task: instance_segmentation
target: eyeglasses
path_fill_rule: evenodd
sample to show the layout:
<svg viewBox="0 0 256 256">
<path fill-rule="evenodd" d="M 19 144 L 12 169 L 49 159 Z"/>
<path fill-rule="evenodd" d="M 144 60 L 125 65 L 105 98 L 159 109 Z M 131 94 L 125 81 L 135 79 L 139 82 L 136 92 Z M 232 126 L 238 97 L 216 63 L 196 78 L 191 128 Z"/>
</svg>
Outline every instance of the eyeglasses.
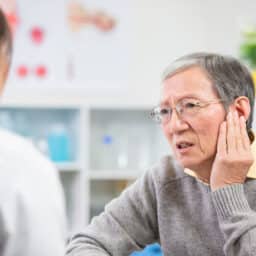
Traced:
<svg viewBox="0 0 256 256">
<path fill-rule="evenodd" d="M 176 112 L 180 118 L 185 119 L 193 116 L 198 112 L 199 112 L 201 108 L 205 108 L 211 104 L 216 104 L 221 102 L 225 102 L 222 100 L 217 100 L 205 102 L 200 102 L 199 100 L 195 99 L 184 99 L 180 101 L 179 101 L 174 108 Z M 158 106 L 151 111 L 150 115 L 152 119 L 156 122 L 161 124 L 165 124 L 169 122 L 171 119 L 173 111 L 173 108 L 169 107 L 162 107 Z"/>
</svg>

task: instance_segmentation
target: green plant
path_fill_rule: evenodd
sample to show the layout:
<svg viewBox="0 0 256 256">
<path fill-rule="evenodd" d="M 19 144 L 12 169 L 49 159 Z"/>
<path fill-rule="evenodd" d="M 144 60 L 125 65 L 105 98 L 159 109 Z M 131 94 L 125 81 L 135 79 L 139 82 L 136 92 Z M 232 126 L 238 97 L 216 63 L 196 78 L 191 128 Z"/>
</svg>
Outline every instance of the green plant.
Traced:
<svg viewBox="0 0 256 256">
<path fill-rule="evenodd" d="M 253 68 L 256 68 L 256 27 L 253 27 L 244 31 L 243 32 L 243 41 L 241 45 L 240 46 L 240 52 L 241 58 L 242 58 L 247 61 L 249 65 Z"/>
</svg>

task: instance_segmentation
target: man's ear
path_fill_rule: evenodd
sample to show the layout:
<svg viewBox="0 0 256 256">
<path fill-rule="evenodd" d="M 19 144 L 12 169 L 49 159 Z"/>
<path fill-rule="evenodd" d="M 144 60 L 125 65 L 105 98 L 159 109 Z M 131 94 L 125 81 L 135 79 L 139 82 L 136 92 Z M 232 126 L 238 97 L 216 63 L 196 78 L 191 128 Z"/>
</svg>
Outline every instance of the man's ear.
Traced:
<svg viewBox="0 0 256 256">
<path fill-rule="evenodd" d="M 245 120 L 248 120 L 251 110 L 250 103 L 249 99 L 245 96 L 241 96 L 237 98 L 236 98 L 233 104 L 232 103 L 232 108 L 238 112 L 239 117 L 242 116 L 244 116 Z"/>
</svg>

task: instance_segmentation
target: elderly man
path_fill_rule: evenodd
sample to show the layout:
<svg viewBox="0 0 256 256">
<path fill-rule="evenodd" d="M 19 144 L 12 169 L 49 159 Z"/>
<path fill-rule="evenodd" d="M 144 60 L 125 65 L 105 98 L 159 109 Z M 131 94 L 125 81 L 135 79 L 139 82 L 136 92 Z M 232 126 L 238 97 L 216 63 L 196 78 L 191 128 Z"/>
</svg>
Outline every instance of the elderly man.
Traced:
<svg viewBox="0 0 256 256">
<path fill-rule="evenodd" d="M 165 70 L 162 83 L 160 104 L 151 113 L 154 120 L 158 122 L 172 149 L 173 154 L 163 158 L 117 198 L 107 205 L 104 212 L 99 216 L 94 218 L 89 226 L 80 233 L 75 235 L 69 244 L 66 256 L 101 256 L 105 255 L 122 256 L 129 255 L 132 251 L 142 249 L 146 245 L 156 241 L 160 243 L 165 255 L 179 256 L 194 255 L 220 256 L 224 255 L 235 256 L 256 255 L 256 185 L 252 145 L 254 137 L 251 130 L 255 95 L 252 79 L 248 70 L 237 60 L 231 57 L 207 53 L 196 53 L 179 58 Z"/>
<path fill-rule="evenodd" d="M 24 139 L 7 131 L 0 129 L 0 256 L 63 256 L 65 249 L 66 223 L 63 191 L 57 175 L 57 171 L 50 162 L 43 157 L 32 145 Z M 3 13 L 0 9 L 0 93 L 2 90 L 8 73 L 12 52 L 12 40 L 8 25 Z"/>
</svg>

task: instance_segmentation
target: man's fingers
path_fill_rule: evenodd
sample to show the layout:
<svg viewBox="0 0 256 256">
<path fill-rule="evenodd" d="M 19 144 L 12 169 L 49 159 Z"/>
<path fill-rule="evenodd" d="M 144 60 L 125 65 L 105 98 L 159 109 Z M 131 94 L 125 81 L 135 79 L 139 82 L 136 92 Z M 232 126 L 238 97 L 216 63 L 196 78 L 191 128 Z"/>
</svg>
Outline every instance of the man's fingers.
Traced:
<svg viewBox="0 0 256 256">
<path fill-rule="evenodd" d="M 236 134 L 234 122 L 234 119 L 232 111 L 229 111 L 228 115 L 227 116 L 227 132 L 226 130 L 227 138 L 227 153 L 231 153 L 235 151 L 236 149 L 236 142 L 235 138 Z"/>
<path fill-rule="evenodd" d="M 250 139 L 249 139 L 246 127 L 246 122 L 244 116 L 240 116 L 240 128 L 241 138 L 243 149 L 247 150 L 250 149 Z"/>
<path fill-rule="evenodd" d="M 233 121 L 235 134 L 234 135 L 235 144 L 236 148 L 235 147 L 236 152 L 241 152 L 243 149 L 244 148 L 242 135 L 241 133 L 241 129 L 240 120 L 238 114 L 237 110 L 236 112 L 235 110 L 233 113 Z"/>
<path fill-rule="evenodd" d="M 227 135 L 227 122 L 225 121 L 220 125 L 219 134 L 217 145 L 217 150 L 218 154 L 221 154 L 222 156 L 226 155 L 227 151 L 227 139 L 226 141 Z"/>
</svg>

